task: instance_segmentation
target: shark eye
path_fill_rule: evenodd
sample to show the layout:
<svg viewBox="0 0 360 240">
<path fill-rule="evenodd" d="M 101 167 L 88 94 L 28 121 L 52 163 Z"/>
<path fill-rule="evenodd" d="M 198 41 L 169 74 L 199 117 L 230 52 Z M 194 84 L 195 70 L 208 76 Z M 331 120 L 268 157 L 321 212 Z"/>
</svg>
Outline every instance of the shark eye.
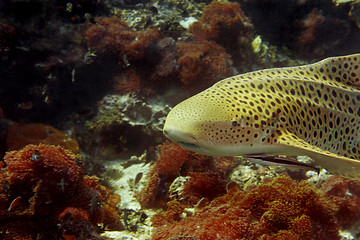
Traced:
<svg viewBox="0 0 360 240">
<path fill-rule="evenodd" d="M 232 124 L 233 127 L 236 127 L 238 125 L 237 121 L 233 121 Z"/>
</svg>

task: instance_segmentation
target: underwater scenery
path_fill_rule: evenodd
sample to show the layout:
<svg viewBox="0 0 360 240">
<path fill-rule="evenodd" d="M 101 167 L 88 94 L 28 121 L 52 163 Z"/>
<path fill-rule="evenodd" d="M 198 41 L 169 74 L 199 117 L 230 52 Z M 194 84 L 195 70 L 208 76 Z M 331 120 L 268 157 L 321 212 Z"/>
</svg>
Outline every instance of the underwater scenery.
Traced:
<svg viewBox="0 0 360 240">
<path fill-rule="evenodd" d="M 0 239 L 9 240 L 307 240 L 360 240 L 360 0 L 106 0 L 0 0 Z"/>
</svg>

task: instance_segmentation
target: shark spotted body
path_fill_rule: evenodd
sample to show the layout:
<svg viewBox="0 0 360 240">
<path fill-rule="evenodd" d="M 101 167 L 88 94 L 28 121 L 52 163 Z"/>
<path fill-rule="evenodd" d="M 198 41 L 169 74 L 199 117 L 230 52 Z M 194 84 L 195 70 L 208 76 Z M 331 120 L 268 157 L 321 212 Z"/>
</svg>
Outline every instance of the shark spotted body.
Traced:
<svg viewBox="0 0 360 240">
<path fill-rule="evenodd" d="M 175 106 L 168 115 L 164 127 L 164 133 L 169 139 L 178 143 L 184 147 L 199 153 L 216 156 L 235 156 L 256 154 L 297 156 L 306 155 L 313 159 L 313 165 L 320 166 L 335 174 L 348 178 L 360 180 L 360 53 L 346 56 L 328 58 L 316 63 L 302 66 L 268 69 L 242 74 L 222 80 L 202 92 L 189 98 Z"/>
</svg>

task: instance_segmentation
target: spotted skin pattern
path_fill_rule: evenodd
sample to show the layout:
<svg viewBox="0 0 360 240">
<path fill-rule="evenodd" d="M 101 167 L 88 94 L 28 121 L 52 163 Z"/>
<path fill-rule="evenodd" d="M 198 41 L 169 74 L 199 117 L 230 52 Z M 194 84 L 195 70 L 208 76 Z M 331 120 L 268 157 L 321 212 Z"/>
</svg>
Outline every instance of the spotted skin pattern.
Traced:
<svg viewBox="0 0 360 240">
<path fill-rule="evenodd" d="M 217 156 L 237 156 L 247 154 L 276 154 L 293 156 L 306 155 L 314 160 L 314 165 L 319 165 L 331 172 L 352 179 L 360 179 L 360 54 L 329 58 L 313 64 L 295 67 L 267 69 L 243 74 L 225 79 L 200 93 L 182 102 L 173 108 L 168 115 L 164 128 L 164 134 L 170 139 L 177 142 L 183 146 L 200 153 Z"/>
</svg>

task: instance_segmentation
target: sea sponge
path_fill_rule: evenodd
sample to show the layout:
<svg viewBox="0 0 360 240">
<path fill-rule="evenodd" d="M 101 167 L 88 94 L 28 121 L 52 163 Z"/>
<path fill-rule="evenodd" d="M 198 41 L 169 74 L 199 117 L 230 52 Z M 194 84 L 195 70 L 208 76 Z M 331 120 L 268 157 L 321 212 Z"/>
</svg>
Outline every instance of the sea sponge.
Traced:
<svg viewBox="0 0 360 240">
<path fill-rule="evenodd" d="M 65 148 L 70 150 L 75 153 L 79 153 L 79 145 L 76 140 L 72 139 L 69 135 L 49 125 L 44 124 L 40 123 L 35 123 L 23 124 L 17 123 L 9 126 L 7 133 L 6 146 L 8 151 L 14 150 L 18 150 L 24 147 L 29 144 L 38 144 L 59 145 Z"/>
</svg>

